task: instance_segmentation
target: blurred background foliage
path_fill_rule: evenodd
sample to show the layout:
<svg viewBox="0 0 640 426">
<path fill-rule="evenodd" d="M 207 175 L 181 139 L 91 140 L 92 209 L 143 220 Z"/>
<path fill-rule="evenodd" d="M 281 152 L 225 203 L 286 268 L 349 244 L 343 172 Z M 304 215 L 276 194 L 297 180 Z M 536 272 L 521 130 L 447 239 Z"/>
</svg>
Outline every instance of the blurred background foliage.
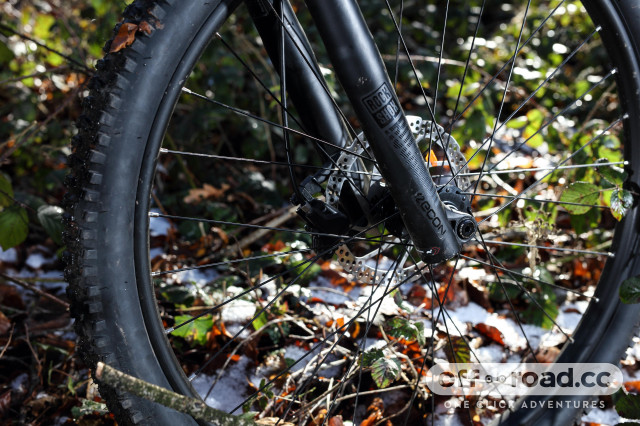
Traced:
<svg viewBox="0 0 640 426">
<path fill-rule="evenodd" d="M 73 124 L 80 114 L 80 100 L 87 90 L 87 82 L 93 71 L 96 60 L 102 56 L 102 47 L 126 3 L 122 1 L 94 0 L 42 0 L 7 0 L 0 5 L 0 205 L 4 209 L 0 214 L 0 246 L 5 250 L 18 244 L 28 238 L 40 242 L 48 237 L 53 245 L 60 246 L 60 220 L 66 157 L 69 153 L 69 142 L 75 131 Z"/>
</svg>

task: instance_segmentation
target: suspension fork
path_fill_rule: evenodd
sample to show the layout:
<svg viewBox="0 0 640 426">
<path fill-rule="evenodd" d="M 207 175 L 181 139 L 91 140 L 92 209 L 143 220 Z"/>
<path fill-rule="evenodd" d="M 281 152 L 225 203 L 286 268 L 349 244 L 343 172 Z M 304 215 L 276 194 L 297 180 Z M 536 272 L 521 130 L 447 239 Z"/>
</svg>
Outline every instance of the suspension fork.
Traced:
<svg viewBox="0 0 640 426">
<path fill-rule="evenodd" d="M 300 24 L 288 1 L 281 2 L 270 0 L 250 0 L 245 2 L 269 56 L 278 74 L 283 75 L 280 69 L 281 43 L 281 24 L 285 25 L 284 51 L 286 83 L 289 95 L 294 105 L 303 107 L 298 109 L 298 115 L 307 134 L 341 148 L 345 147 L 351 139 L 332 99 L 305 33 Z M 336 156 L 341 151 L 330 145 L 322 145 L 318 151 L 322 155 Z M 273 13 L 282 7 L 284 17 L 280 17 Z"/>
<path fill-rule="evenodd" d="M 438 263 L 459 254 L 462 244 L 476 232 L 475 220 L 469 215 L 446 207 L 441 201 L 424 159 L 402 110 L 378 50 L 355 0 L 305 0 L 329 55 L 337 76 L 348 96 L 375 157 L 380 171 L 398 208 L 406 229 L 423 260 L 428 263 Z M 312 109 L 313 117 L 325 123 L 332 123 L 333 137 L 338 135 L 337 127 L 344 125 L 336 115 L 333 103 L 320 92 L 320 101 L 316 100 L 311 103 L 295 100 L 299 89 L 310 95 L 314 85 L 318 84 L 315 66 L 309 67 L 308 58 L 313 58 L 310 48 L 289 5 L 285 1 L 285 23 L 292 29 L 287 32 L 299 41 L 285 39 L 285 52 L 293 55 L 286 59 L 287 75 L 295 75 L 294 87 L 287 84 L 294 104 L 305 107 L 297 110 Z M 274 42 L 273 36 L 279 34 L 280 23 L 277 17 L 269 16 L 264 0 L 253 2 L 254 20 L 261 4 L 263 12 L 261 17 L 265 22 L 277 20 L 275 28 L 271 26 L 271 36 L 267 34 L 269 27 L 257 25 L 259 32 L 267 38 L 265 44 Z M 296 74 L 290 74 L 289 66 L 296 66 Z M 272 60 L 278 57 L 269 52 Z M 344 137 L 344 131 L 338 137 Z"/>
</svg>

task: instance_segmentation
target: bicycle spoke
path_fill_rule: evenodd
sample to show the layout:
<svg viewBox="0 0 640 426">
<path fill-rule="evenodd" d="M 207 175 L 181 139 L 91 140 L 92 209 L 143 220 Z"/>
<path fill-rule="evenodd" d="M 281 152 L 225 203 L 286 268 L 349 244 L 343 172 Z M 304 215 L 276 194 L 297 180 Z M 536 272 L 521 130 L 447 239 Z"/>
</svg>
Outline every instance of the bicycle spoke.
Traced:
<svg viewBox="0 0 640 426">
<path fill-rule="evenodd" d="M 450 132 L 455 122 L 459 120 L 475 102 L 490 86 L 515 59 L 524 48 L 528 45 L 531 40 L 533 40 L 538 33 L 544 26 L 547 22 L 565 2 L 567 0 L 562 0 L 536 28 L 522 44 L 518 50 L 510 58 L 491 78 L 479 91 L 473 98 L 457 116 L 454 114 L 448 129 L 448 132 Z"/>
<path fill-rule="evenodd" d="M 486 164 L 490 157 L 492 152 L 491 149 L 495 136 L 496 130 L 497 129 L 504 106 L 515 66 L 515 62 L 525 27 L 527 17 L 532 0 L 528 0 L 522 21 L 514 54 L 513 55 L 514 59 L 508 73 L 507 81 L 505 85 L 501 100 L 500 105 L 496 114 L 492 133 L 489 138 L 489 145 L 487 149 L 487 155 L 484 157 L 483 162 L 480 168 L 480 174 L 477 180 L 473 193 L 470 198 L 472 203 L 478 190 L 478 186 L 483 174 Z"/>
<path fill-rule="evenodd" d="M 281 50 L 280 54 L 283 62 L 281 65 L 283 75 L 281 77 L 281 95 L 279 99 L 266 85 L 262 80 L 222 37 L 218 32 L 216 35 L 223 44 L 242 65 L 274 101 L 277 102 L 281 109 L 281 114 L 284 120 L 282 126 L 285 143 L 285 151 L 288 160 L 286 163 L 278 162 L 271 162 L 271 164 L 283 164 L 289 166 L 300 166 L 292 163 L 290 158 L 289 141 L 289 131 L 288 118 L 290 114 L 286 104 L 286 78 L 284 60 L 284 27 L 281 27 L 282 33 Z M 326 159 L 332 163 L 335 168 L 334 170 L 343 175 L 352 186 L 364 197 L 364 195 L 359 187 L 351 179 L 346 171 L 340 168 L 331 155 L 325 150 L 323 146 L 318 140 L 312 139 L 315 143 L 316 148 L 320 150 Z M 290 116 L 301 129 L 305 128 L 295 116 Z M 299 189 L 294 180 L 291 181 L 294 182 L 294 189 L 299 196 Z M 367 159 L 377 164 L 370 155 Z M 325 169 L 321 167 L 305 166 L 303 167 Z M 290 178 L 293 179 L 293 173 L 290 169 Z M 303 133 L 309 137 L 308 132 Z"/>
<path fill-rule="evenodd" d="M 432 122 L 435 123 L 437 122 L 435 115 L 434 110 L 430 104 L 424 88 L 415 65 L 411 59 L 411 55 L 403 36 L 390 4 L 389 0 L 385 0 L 386 5 L 393 23 L 400 42 L 401 42 L 404 52 L 409 61 L 413 74 L 417 81 L 428 112 Z M 443 153 L 449 167 L 452 168 L 450 159 L 446 149 L 445 149 Z M 436 128 L 439 140 L 444 140 L 442 131 L 438 126 Z M 429 142 L 431 145 L 431 138 Z"/>
<path fill-rule="evenodd" d="M 377 177 L 382 176 L 378 173 L 354 170 L 346 171 L 340 169 L 336 164 L 336 168 L 329 168 L 325 166 L 318 166 L 306 164 L 282 162 L 278 161 L 262 160 L 250 158 L 226 156 L 222 155 L 202 153 L 182 151 L 160 148 L 160 154 L 168 154 L 188 156 L 221 160 L 228 161 L 243 162 L 257 164 L 273 165 L 289 167 L 289 166 L 302 168 L 306 169 L 321 170 L 328 172 L 337 172 L 345 175 L 362 175 L 372 177 Z M 352 185 L 356 186 L 353 182 Z"/>
<path fill-rule="evenodd" d="M 369 160 L 375 161 L 373 156 L 367 149 L 360 138 L 356 136 L 357 134 L 348 119 L 331 94 L 322 76 L 317 74 L 315 67 L 310 63 L 307 57 L 302 50 L 302 48 L 296 41 L 293 35 L 291 34 L 289 28 L 293 25 L 287 19 L 285 15 L 283 20 L 277 12 L 274 7 L 270 2 L 266 2 L 268 6 L 275 15 L 278 20 L 281 27 L 289 38 L 298 52 L 301 54 L 310 71 L 312 71 L 315 77 L 331 100 L 335 109 L 344 121 L 344 123 L 350 131 L 356 141 L 367 155 Z M 285 19 L 288 22 L 285 24 Z"/>
<path fill-rule="evenodd" d="M 284 257 L 292 255 L 292 254 L 305 253 L 312 251 L 312 249 L 306 249 L 294 250 L 281 253 L 277 253 L 254 256 L 239 259 L 235 259 L 201 265 L 170 270 L 158 271 L 151 272 L 151 277 L 162 275 L 181 272 L 209 268 L 236 263 L 247 262 L 255 260 L 278 257 Z"/>
<path fill-rule="evenodd" d="M 538 249 L 577 253 L 593 255 L 599 256 L 614 257 L 614 253 L 610 252 L 603 252 L 587 250 L 546 246 L 528 244 L 512 242 L 501 241 L 493 240 L 484 240 L 486 244 L 515 246 L 520 247 L 534 248 Z"/>
<path fill-rule="evenodd" d="M 576 203 L 558 200 L 554 200 L 542 199 L 523 197 L 519 197 L 517 201 L 527 201 L 539 203 L 544 204 L 548 203 L 552 204 L 565 205 L 586 207 L 604 209 L 609 209 L 610 207 L 603 205 L 596 205 L 580 203 Z M 496 198 L 500 198 L 513 199 L 517 196 L 503 195 L 489 194 L 481 193 L 477 193 L 476 196 L 481 197 Z M 466 192 L 460 192 L 465 195 L 469 195 L 472 193 Z"/>
<path fill-rule="evenodd" d="M 235 113 L 264 123 L 270 126 L 296 134 L 310 139 L 316 142 L 330 147 L 337 150 L 351 154 L 364 160 L 371 161 L 371 158 L 366 156 L 361 155 L 329 142 L 315 137 L 290 127 L 286 128 L 282 125 L 263 118 L 259 116 L 232 106 L 225 104 L 205 95 L 194 92 L 184 86 L 181 90 L 185 93 L 221 107 L 229 110 Z"/>
<path fill-rule="evenodd" d="M 535 352 L 527 336 L 521 321 L 518 315 L 511 299 L 499 275 L 495 269 L 494 269 L 496 277 L 502 291 L 503 295 L 508 302 L 511 311 L 514 315 L 515 320 L 526 342 L 527 347 L 530 353 L 536 362 L 538 362 L 536 357 Z M 489 254 L 489 262 L 492 266 L 490 267 L 495 268 L 494 258 L 491 254 L 489 250 L 483 242 L 482 244 L 485 250 L 485 252 Z M 530 300 L 537 302 L 534 298 L 529 295 Z M 482 236 L 479 232 L 478 235 L 482 241 Z M 543 313 L 547 315 L 546 311 L 543 310 Z"/>
<path fill-rule="evenodd" d="M 476 262 L 481 265 L 488 266 L 493 269 L 509 273 L 536 283 L 555 288 L 566 292 L 570 292 L 582 297 L 585 297 L 598 303 L 598 298 L 593 296 L 587 295 L 577 290 L 565 287 L 552 283 L 531 277 L 511 269 L 496 266 L 484 261 L 471 257 L 463 255 L 460 255 L 461 258 L 471 261 Z"/>
<path fill-rule="evenodd" d="M 555 172 L 556 169 L 566 163 L 587 147 L 604 135 L 609 130 L 619 123 L 628 118 L 628 114 L 625 114 L 624 116 L 616 120 L 595 136 L 567 157 L 551 170 L 517 195 L 506 203 L 502 204 L 499 209 L 480 221 L 479 224 L 483 223 L 506 208 L 521 197 L 530 191 L 543 181 L 546 177 Z"/>
<path fill-rule="evenodd" d="M 464 67 L 463 75 L 461 79 L 460 88 L 456 100 L 455 106 L 453 110 L 452 119 L 448 129 L 446 133 L 450 133 L 453 127 L 453 125 L 457 119 L 456 115 L 459 104 L 466 79 L 470 66 L 472 54 L 477 38 L 482 16 L 484 9 L 486 1 L 483 0 L 478 18 L 477 18 L 473 37 L 470 48 L 468 53 Z M 464 113 L 470 106 L 469 104 L 463 111 L 460 115 L 460 118 Z M 449 138 L 448 137 L 447 148 L 449 143 Z"/>
<path fill-rule="evenodd" d="M 163 214 L 154 212 L 150 212 L 148 217 L 157 217 L 169 219 L 191 221 L 221 225 L 236 226 L 245 228 L 283 232 L 298 234 L 321 236 L 325 237 L 346 238 L 352 239 L 356 241 L 365 241 L 382 243 L 384 240 L 374 238 L 354 237 L 349 235 L 325 233 L 320 232 L 308 231 L 301 229 L 291 229 L 243 223 L 210 219 Z M 374 229 L 371 227 L 367 229 Z M 388 220 L 388 218 L 383 220 Z"/>
</svg>

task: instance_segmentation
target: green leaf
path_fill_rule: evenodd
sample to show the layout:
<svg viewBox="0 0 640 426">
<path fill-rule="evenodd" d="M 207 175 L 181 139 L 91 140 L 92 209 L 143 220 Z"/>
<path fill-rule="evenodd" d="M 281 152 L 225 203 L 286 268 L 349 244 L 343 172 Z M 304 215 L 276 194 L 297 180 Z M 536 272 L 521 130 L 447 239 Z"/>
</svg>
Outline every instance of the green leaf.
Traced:
<svg viewBox="0 0 640 426">
<path fill-rule="evenodd" d="M 597 151 L 598 156 L 602 158 L 606 158 L 610 162 L 617 162 L 623 160 L 623 151 L 621 148 L 621 142 L 617 136 L 608 134 L 604 136 L 598 146 Z"/>
<path fill-rule="evenodd" d="M 623 392 L 623 393 L 616 402 L 615 405 L 616 412 L 622 417 L 629 419 L 640 419 L 640 395 L 626 394 L 621 390 L 615 394 L 617 395 L 619 392 Z"/>
<path fill-rule="evenodd" d="M 241 414 L 237 417 L 248 422 L 253 421 L 256 417 L 260 413 L 256 411 L 248 411 Z"/>
<path fill-rule="evenodd" d="M 540 128 L 544 120 L 544 115 L 540 110 L 536 109 L 531 109 L 533 110 L 528 111 L 526 115 L 527 119 L 528 119 L 529 125 L 536 128 L 536 130 Z"/>
<path fill-rule="evenodd" d="M 12 187 L 11 182 L 9 177 L 3 173 L 0 173 L 0 207 L 7 207 L 13 204 L 13 200 L 14 194 Z"/>
<path fill-rule="evenodd" d="M 600 210 L 592 208 L 586 214 L 582 215 L 570 215 L 570 221 L 571 225 L 577 235 L 587 232 L 596 228 L 599 222 L 601 214 Z"/>
<path fill-rule="evenodd" d="M 619 291 L 619 295 L 622 302 L 626 304 L 631 304 L 640 303 L 640 276 L 636 276 L 631 278 L 626 279 L 621 285 Z"/>
<path fill-rule="evenodd" d="M 523 127 L 527 124 L 528 120 L 526 116 L 521 116 L 514 119 L 510 120 L 505 125 L 509 128 L 515 129 L 519 129 Z"/>
<path fill-rule="evenodd" d="M 291 257 L 294 258 L 300 258 L 301 260 L 292 262 L 292 267 L 294 267 L 292 273 L 295 277 L 299 276 L 296 281 L 296 282 L 302 285 L 307 284 L 315 278 L 320 274 L 322 270 L 320 266 L 316 263 L 311 263 L 301 255 L 297 254 Z"/>
<path fill-rule="evenodd" d="M 45 205 L 40 207 L 37 211 L 37 217 L 47 233 L 58 245 L 62 245 L 62 233 L 63 229 L 62 216 L 64 211 L 61 207 L 49 205 Z"/>
<path fill-rule="evenodd" d="M 382 357 L 374 362 L 371 368 L 371 374 L 378 388 L 384 388 L 389 386 L 398 376 L 401 370 L 401 362 L 396 358 L 392 358 Z"/>
<path fill-rule="evenodd" d="M 46 40 L 51 37 L 50 30 L 51 26 L 55 24 L 55 18 L 50 15 L 38 15 L 35 21 L 35 24 L 33 28 L 33 35 L 38 39 Z"/>
<path fill-rule="evenodd" d="M 530 125 L 527 125 L 523 133 L 523 137 L 527 140 L 527 145 L 532 148 L 538 148 L 544 143 L 544 139 L 542 135 L 539 131 L 539 127 Z"/>
<path fill-rule="evenodd" d="M 598 187 L 593 184 L 586 182 L 575 182 L 562 192 L 561 201 L 569 203 L 586 204 L 592 205 L 597 203 L 600 191 Z M 563 206 L 571 214 L 579 215 L 587 213 L 592 208 L 587 206 L 580 206 L 565 204 Z"/>
<path fill-rule="evenodd" d="M 4 251 L 19 244 L 25 240 L 28 234 L 28 218 L 26 210 L 21 207 L 13 205 L 0 212 L 0 245 Z"/>
<path fill-rule="evenodd" d="M 388 322 L 385 328 L 390 336 L 397 338 L 403 337 L 408 340 L 416 340 L 421 345 L 425 344 L 424 326 L 422 322 L 412 322 L 406 319 L 399 317 L 395 317 Z"/>
<path fill-rule="evenodd" d="M 253 320 L 252 324 L 254 328 L 256 331 L 262 328 L 268 321 L 266 311 L 263 311 L 260 315 Z"/>
<path fill-rule="evenodd" d="M 377 360 L 384 357 L 384 352 L 380 349 L 373 349 L 362 353 L 360 360 L 360 365 L 364 367 L 369 367 L 373 365 Z"/>
<path fill-rule="evenodd" d="M 502 285 L 498 282 L 489 283 L 489 298 L 494 301 L 505 302 L 511 299 L 514 299 L 518 297 L 522 291 L 519 287 L 512 285 Z"/>
<path fill-rule="evenodd" d="M 206 344 L 207 339 L 206 335 L 212 328 L 213 324 L 213 320 L 212 316 L 208 315 L 198 318 L 197 318 L 187 324 L 176 329 L 171 332 L 173 335 L 184 338 L 189 341 L 196 344 L 202 345 Z M 193 317 L 189 315 L 180 315 L 175 317 L 175 322 L 176 326 L 193 319 Z"/>
<path fill-rule="evenodd" d="M 611 166 L 601 166 L 596 168 L 597 172 L 609 182 L 615 185 L 622 186 L 628 175 L 621 169 L 617 167 Z M 601 158 L 596 161 L 596 163 L 600 163 L 609 162 L 609 160 L 605 158 Z"/>
<path fill-rule="evenodd" d="M 444 350 L 448 360 L 452 363 L 467 363 L 471 362 L 471 354 L 469 346 L 465 339 L 459 336 L 451 336 L 450 339 L 451 341 L 444 346 Z"/>
<path fill-rule="evenodd" d="M 633 205 L 633 197 L 631 193 L 626 190 L 622 189 L 614 191 L 611 195 L 610 202 L 610 209 L 612 214 L 618 221 L 622 219 Z"/>
<path fill-rule="evenodd" d="M 5 43 L 1 42 L 0 43 L 0 64 L 8 64 L 14 57 L 14 56 L 13 52 L 9 49 Z"/>
<path fill-rule="evenodd" d="M 394 301 L 398 307 L 404 311 L 409 313 L 413 312 L 413 309 L 410 304 L 404 301 L 402 295 L 403 294 L 399 291 L 397 290 L 393 292 L 393 295 Z"/>
<path fill-rule="evenodd" d="M 552 329 L 555 324 L 553 324 L 559 313 L 559 309 L 557 305 L 555 293 L 547 286 L 543 286 L 542 291 L 535 293 L 529 293 L 531 298 L 527 297 L 529 304 L 527 308 L 522 314 L 527 323 L 539 326 L 545 329 Z M 546 281 L 543 277 L 539 278 Z"/>
</svg>

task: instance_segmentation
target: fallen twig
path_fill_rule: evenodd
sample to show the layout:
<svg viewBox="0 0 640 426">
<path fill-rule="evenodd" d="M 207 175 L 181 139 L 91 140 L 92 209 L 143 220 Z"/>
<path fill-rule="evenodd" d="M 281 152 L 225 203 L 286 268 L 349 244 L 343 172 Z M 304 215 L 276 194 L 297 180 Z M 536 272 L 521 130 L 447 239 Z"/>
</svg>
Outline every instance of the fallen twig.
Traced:
<svg viewBox="0 0 640 426">
<path fill-rule="evenodd" d="M 112 387 L 163 405 L 189 415 L 199 420 L 211 422 L 220 426 L 254 426 L 257 424 L 252 420 L 235 416 L 213 408 L 208 406 L 201 400 L 181 395 L 161 387 L 129 375 L 122 372 L 99 361 L 95 373 L 95 377 Z"/>
<path fill-rule="evenodd" d="M 29 290 L 58 304 L 68 309 L 70 304 L 52 295 L 41 290 L 35 286 L 25 281 L 5 274 L 0 272 L 0 277 L 19 286 Z"/>
</svg>

